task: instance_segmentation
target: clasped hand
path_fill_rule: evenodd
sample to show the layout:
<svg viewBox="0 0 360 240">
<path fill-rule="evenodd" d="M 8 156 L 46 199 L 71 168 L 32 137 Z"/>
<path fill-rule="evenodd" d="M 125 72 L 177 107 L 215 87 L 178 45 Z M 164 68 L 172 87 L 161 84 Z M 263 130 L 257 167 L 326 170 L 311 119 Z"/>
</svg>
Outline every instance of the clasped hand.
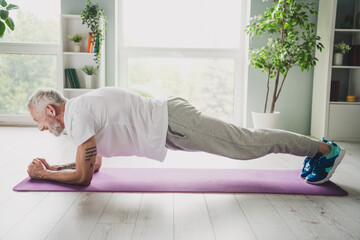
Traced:
<svg viewBox="0 0 360 240">
<path fill-rule="evenodd" d="M 46 166 L 44 164 L 41 160 L 45 160 L 46 159 L 35 158 L 37 159 L 33 159 L 31 163 L 29 164 L 28 169 L 27 171 L 30 178 L 36 179 L 40 179 L 43 177 L 46 170 Z"/>
</svg>

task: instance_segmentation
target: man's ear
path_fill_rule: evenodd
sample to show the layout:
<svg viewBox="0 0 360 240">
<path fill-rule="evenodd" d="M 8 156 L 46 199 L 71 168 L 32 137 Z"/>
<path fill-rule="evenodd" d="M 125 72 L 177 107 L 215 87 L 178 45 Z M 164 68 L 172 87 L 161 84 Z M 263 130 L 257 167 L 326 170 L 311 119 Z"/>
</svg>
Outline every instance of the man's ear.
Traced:
<svg viewBox="0 0 360 240">
<path fill-rule="evenodd" d="M 46 110 L 45 108 L 47 116 L 53 118 L 56 116 L 56 111 L 55 107 L 50 104 L 46 105 Z"/>
</svg>

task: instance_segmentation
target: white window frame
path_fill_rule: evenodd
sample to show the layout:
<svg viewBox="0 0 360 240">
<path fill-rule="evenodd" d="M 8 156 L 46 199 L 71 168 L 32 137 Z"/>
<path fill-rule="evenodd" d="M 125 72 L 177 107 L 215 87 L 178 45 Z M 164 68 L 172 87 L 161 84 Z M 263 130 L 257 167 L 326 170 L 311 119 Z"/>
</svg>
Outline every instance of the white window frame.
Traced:
<svg viewBox="0 0 360 240">
<path fill-rule="evenodd" d="M 61 73 L 60 71 L 61 67 L 61 52 L 60 43 L 31 43 L 23 42 L 25 43 L 17 42 L 0 42 L 0 54 L 23 54 L 46 55 L 56 55 L 56 77 L 57 89 L 61 89 L 62 85 L 59 81 Z M 0 125 L 5 126 L 36 126 L 30 115 L 31 114 L 25 115 L 18 115 L 4 114 L 0 114 Z"/>
<path fill-rule="evenodd" d="M 126 47 L 124 44 L 124 32 L 122 16 L 123 8 L 123 0 L 115 1 L 117 12 L 115 21 L 116 27 L 115 40 L 118 46 L 115 50 L 117 51 L 115 65 L 116 63 L 117 68 L 115 85 L 126 89 L 128 82 L 128 69 L 127 58 L 141 57 L 188 58 L 211 58 L 230 59 L 234 60 L 234 113 L 234 123 L 239 126 L 246 127 L 247 86 L 248 58 L 248 38 L 244 31 L 239 30 L 240 38 L 243 48 L 213 48 L 209 49 L 199 48 L 166 48 L 144 47 Z M 250 13 L 250 0 L 239 0 L 241 3 L 241 7 L 244 11 L 241 15 L 241 27 L 243 30 L 248 21 Z"/>
</svg>

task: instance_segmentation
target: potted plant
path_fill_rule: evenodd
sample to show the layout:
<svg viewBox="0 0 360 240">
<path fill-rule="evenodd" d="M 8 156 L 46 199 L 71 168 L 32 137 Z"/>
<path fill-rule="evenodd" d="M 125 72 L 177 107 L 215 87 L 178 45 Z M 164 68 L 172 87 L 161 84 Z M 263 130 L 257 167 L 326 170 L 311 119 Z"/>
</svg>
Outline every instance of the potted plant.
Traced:
<svg viewBox="0 0 360 240">
<path fill-rule="evenodd" d="M 93 75 L 95 75 L 97 70 L 97 67 L 90 65 L 85 65 L 82 69 L 82 70 L 85 74 L 85 88 L 89 89 L 93 88 Z"/>
<path fill-rule="evenodd" d="M 274 0 L 273 6 L 260 15 L 252 17 L 245 31 L 252 38 L 257 35 L 268 34 L 269 37 L 266 45 L 258 49 L 250 49 L 249 54 L 250 63 L 254 68 L 258 68 L 267 74 L 265 102 L 263 114 L 267 117 L 272 116 L 275 110 L 275 106 L 282 90 L 290 69 L 298 65 L 302 71 L 308 71 L 315 65 L 317 60 L 314 55 L 314 49 L 322 50 L 323 46 L 319 41 L 320 37 L 315 34 L 316 26 L 309 21 L 309 16 L 318 14 L 314 7 L 315 3 L 305 2 L 299 2 L 295 0 Z M 272 85 L 272 96 L 269 114 L 267 111 L 268 100 L 270 89 L 270 82 Z M 254 126 L 260 128 L 264 126 Z M 267 125 L 266 127 L 274 127 Z"/>
<path fill-rule="evenodd" d="M 104 41 L 105 41 L 105 32 L 106 28 L 105 24 L 106 22 L 106 18 L 104 14 L 104 10 L 99 7 L 98 3 L 94 4 L 91 3 L 91 0 L 88 0 L 88 2 L 85 9 L 81 12 L 82 24 L 87 24 L 88 28 L 90 29 L 92 33 L 89 33 L 94 36 L 93 41 L 95 41 L 94 44 L 96 44 L 95 59 L 94 59 L 97 65 L 97 68 L 101 67 L 100 66 L 101 49 Z"/>
<path fill-rule="evenodd" d="M 74 52 L 80 52 L 81 48 L 80 50 L 80 43 L 83 37 L 83 34 L 77 33 L 78 34 L 69 35 L 68 38 L 70 41 L 74 42 Z"/>
<path fill-rule="evenodd" d="M 344 54 L 348 53 L 351 49 L 351 47 L 345 43 L 343 42 L 342 42 L 334 45 L 334 51 L 335 51 L 334 55 L 334 59 L 333 64 L 336 65 L 341 65 L 343 64 L 343 60 Z"/>
<path fill-rule="evenodd" d="M 6 29 L 13 31 L 14 31 L 15 27 L 15 25 L 12 18 L 10 17 L 9 16 L 9 11 L 12 10 L 20 8 L 17 5 L 13 4 L 9 4 L 4 0 L 0 0 L 0 38 L 2 38 L 4 36 Z"/>
</svg>

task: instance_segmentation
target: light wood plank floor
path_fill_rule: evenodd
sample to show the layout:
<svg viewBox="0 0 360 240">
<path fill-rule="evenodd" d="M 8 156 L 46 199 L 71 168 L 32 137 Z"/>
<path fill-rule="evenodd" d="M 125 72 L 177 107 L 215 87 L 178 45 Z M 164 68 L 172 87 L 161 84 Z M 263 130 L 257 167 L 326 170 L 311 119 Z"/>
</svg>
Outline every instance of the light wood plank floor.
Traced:
<svg viewBox="0 0 360 240">
<path fill-rule="evenodd" d="M 22 128 L 0 127 L 0 239 L 26 239 L 30 240 L 53 239 L 95 239 L 122 239 L 187 240 L 274 239 L 360 239 L 360 143 L 340 143 L 347 151 L 347 155 L 331 179 L 350 193 L 348 197 L 307 196 L 297 195 L 243 194 L 130 193 L 20 193 L 12 191 L 12 187 L 27 176 L 26 167 L 34 157 L 43 157 L 55 164 L 73 162 L 76 149 L 65 136 L 55 138 L 49 133 L 43 133 L 34 128 Z M 131 157 L 104 159 L 102 167 L 151 168 L 246 168 L 271 169 L 301 169 L 303 158 L 285 155 L 270 155 L 260 159 L 249 161 L 238 161 L 201 153 L 171 152 L 164 163 L 142 158 Z"/>
</svg>

